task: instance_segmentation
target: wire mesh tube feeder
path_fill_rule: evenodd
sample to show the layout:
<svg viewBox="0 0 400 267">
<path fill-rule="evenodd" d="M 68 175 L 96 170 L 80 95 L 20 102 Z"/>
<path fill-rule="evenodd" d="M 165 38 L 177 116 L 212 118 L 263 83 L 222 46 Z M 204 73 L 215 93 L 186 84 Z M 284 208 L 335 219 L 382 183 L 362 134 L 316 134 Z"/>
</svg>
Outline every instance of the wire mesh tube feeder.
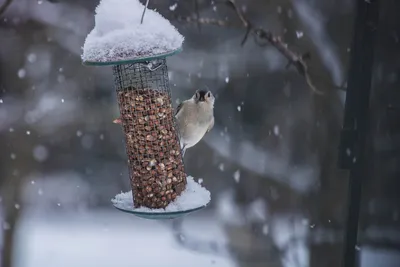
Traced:
<svg viewBox="0 0 400 267">
<path fill-rule="evenodd" d="M 210 193 L 203 187 L 194 181 L 192 177 L 187 177 L 184 166 L 171 98 L 166 57 L 178 53 L 181 49 L 184 38 L 179 33 L 170 23 L 155 11 L 149 10 L 136 0 L 102 0 L 96 9 L 95 22 L 95 28 L 90 32 L 85 41 L 82 58 L 84 65 L 101 66 L 110 65 L 112 66 L 122 126 L 125 138 L 132 192 L 118 194 L 112 201 L 116 209 L 150 219 L 169 219 L 178 217 L 205 207 L 210 200 Z"/>
</svg>

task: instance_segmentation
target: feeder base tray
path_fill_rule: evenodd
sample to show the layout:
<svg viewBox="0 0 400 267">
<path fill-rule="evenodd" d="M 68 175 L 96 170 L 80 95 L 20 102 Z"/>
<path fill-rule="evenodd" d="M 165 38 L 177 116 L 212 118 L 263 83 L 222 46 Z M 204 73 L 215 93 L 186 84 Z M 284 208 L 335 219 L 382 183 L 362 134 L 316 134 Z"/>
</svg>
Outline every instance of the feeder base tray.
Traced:
<svg viewBox="0 0 400 267">
<path fill-rule="evenodd" d="M 140 212 L 136 211 L 133 209 L 123 209 L 115 205 L 114 206 L 115 208 L 121 211 L 132 214 L 138 217 L 146 219 L 157 220 L 162 220 L 173 219 L 181 217 L 193 212 L 200 210 L 206 207 L 206 205 L 202 206 L 192 209 L 182 211 L 174 212 Z"/>
<path fill-rule="evenodd" d="M 211 200 L 210 192 L 199 184 L 194 181 L 193 177 L 188 176 L 187 179 L 186 189 L 172 202 L 164 209 L 152 209 L 144 207 L 134 208 L 132 191 L 118 194 L 111 200 L 115 208 L 121 211 L 135 215 L 135 216 L 147 219 L 159 220 L 172 219 L 180 217 L 199 210 L 205 208 Z"/>
</svg>

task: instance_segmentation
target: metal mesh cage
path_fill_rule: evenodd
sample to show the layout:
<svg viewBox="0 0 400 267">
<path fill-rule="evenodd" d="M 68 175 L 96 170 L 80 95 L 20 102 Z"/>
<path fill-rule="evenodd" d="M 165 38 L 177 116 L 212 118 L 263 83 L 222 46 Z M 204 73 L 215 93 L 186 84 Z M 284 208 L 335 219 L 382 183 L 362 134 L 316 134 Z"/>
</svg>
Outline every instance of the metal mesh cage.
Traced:
<svg viewBox="0 0 400 267">
<path fill-rule="evenodd" d="M 175 116 L 171 101 L 166 58 L 151 61 L 131 64 L 117 65 L 113 66 L 113 71 L 122 124 L 125 136 L 127 154 L 130 173 L 130 178 L 135 207 L 164 208 L 184 190 L 186 185 L 186 177 L 181 152 L 179 138 L 176 129 Z"/>
</svg>

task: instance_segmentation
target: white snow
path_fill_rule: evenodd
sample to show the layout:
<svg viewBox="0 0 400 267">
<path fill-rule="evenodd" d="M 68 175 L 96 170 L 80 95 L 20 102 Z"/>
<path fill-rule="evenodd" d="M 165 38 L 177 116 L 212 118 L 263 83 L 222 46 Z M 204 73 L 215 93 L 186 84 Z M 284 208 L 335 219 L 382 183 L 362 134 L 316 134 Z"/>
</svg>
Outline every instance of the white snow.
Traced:
<svg viewBox="0 0 400 267">
<path fill-rule="evenodd" d="M 36 161 L 41 162 L 43 162 L 47 160 L 49 154 L 48 150 L 45 146 L 41 145 L 38 145 L 34 147 L 33 152 L 33 157 Z"/>
<path fill-rule="evenodd" d="M 178 5 L 177 3 L 174 4 L 169 7 L 170 12 L 171 11 L 175 11 Z"/>
<path fill-rule="evenodd" d="M 101 0 L 96 9 L 95 22 L 95 28 L 87 35 L 83 48 L 83 53 L 82 57 L 83 61 L 102 62 L 133 59 L 139 57 L 156 55 L 171 52 L 181 48 L 184 38 L 171 23 L 154 10 L 147 9 L 144 17 L 143 24 L 141 24 L 141 19 L 144 7 L 138 0 Z"/>
<path fill-rule="evenodd" d="M 277 125 L 275 125 L 273 129 L 274 134 L 277 136 L 279 135 L 279 126 Z"/>
<path fill-rule="evenodd" d="M 210 192 L 199 184 L 194 181 L 193 177 L 189 176 L 188 175 L 186 189 L 172 202 L 164 209 L 152 209 L 145 207 L 133 208 L 133 200 L 132 191 L 127 192 L 118 194 L 111 201 L 117 208 L 139 212 L 147 212 L 151 213 L 158 212 L 175 212 L 188 210 L 197 208 L 206 205 L 210 202 L 211 198 Z"/>
<path fill-rule="evenodd" d="M 235 181 L 237 182 L 235 183 L 239 183 L 240 179 L 240 170 L 237 170 L 234 174 L 233 176 Z"/>
<path fill-rule="evenodd" d="M 298 39 L 302 38 L 304 35 L 305 34 L 301 31 L 296 31 L 296 35 Z"/>
<path fill-rule="evenodd" d="M 26 70 L 22 68 L 23 69 L 19 69 L 17 75 L 18 73 L 18 77 L 21 79 L 25 78 L 26 74 Z"/>
</svg>

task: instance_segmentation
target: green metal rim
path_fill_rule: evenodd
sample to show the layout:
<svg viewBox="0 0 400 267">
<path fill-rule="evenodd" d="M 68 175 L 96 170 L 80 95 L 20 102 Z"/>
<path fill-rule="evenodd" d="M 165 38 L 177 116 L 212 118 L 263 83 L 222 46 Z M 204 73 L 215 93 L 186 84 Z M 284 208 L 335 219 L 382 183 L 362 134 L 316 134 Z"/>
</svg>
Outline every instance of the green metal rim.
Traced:
<svg viewBox="0 0 400 267">
<path fill-rule="evenodd" d="M 172 219 L 187 215 L 187 214 L 198 211 L 206 207 L 207 207 L 208 204 L 202 206 L 187 210 L 174 212 L 139 212 L 132 210 L 127 210 L 119 207 L 115 205 L 113 205 L 116 209 L 122 211 L 122 212 L 132 214 L 138 217 L 144 218 L 146 219 L 159 220 Z"/>
<path fill-rule="evenodd" d="M 182 51 L 182 47 L 181 47 L 177 49 L 169 52 L 159 54 L 151 56 L 141 57 L 137 57 L 130 59 L 123 60 L 117 61 L 109 61 L 105 62 L 95 61 L 83 61 L 82 64 L 86 66 L 100 66 L 117 65 L 128 64 L 137 63 L 145 61 L 148 61 L 156 59 L 163 58 L 174 55 Z"/>
</svg>

